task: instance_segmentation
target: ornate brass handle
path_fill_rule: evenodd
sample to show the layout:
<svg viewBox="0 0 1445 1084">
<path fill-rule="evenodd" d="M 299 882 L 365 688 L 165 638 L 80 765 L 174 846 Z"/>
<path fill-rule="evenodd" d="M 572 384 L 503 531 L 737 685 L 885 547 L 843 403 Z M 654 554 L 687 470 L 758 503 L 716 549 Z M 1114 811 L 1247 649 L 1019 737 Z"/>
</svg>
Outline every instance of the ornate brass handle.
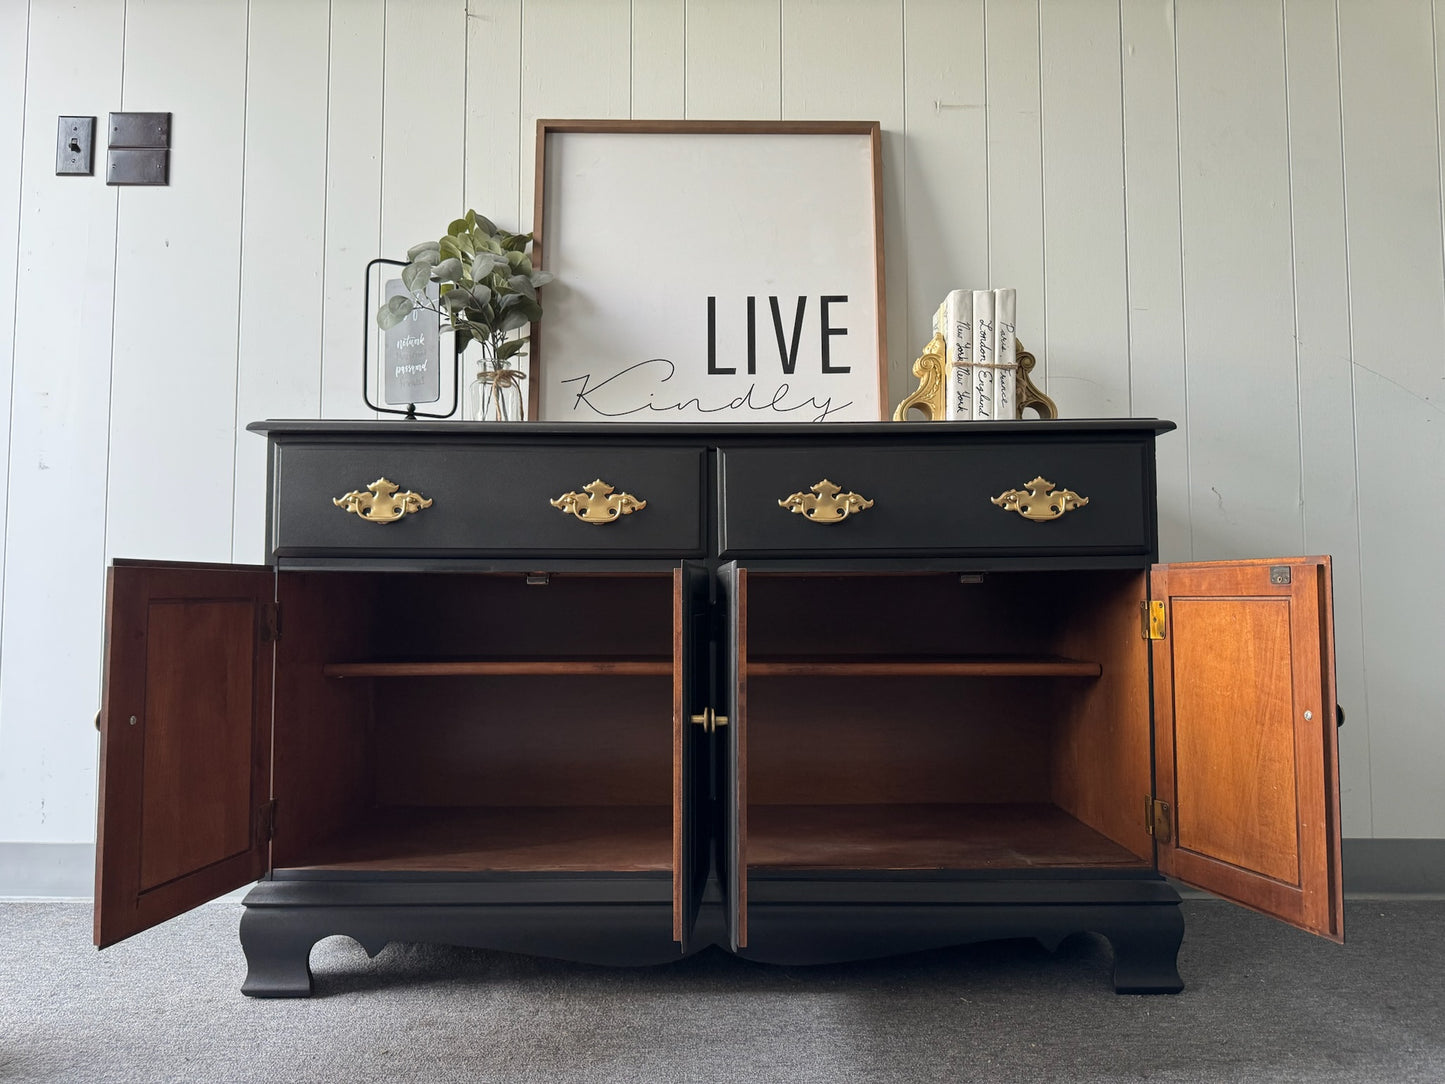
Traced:
<svg viewBox="0 0 1445 1084">
<path fill-rule="evenodd" d="M 548 502 L 552 507 L 573 515 L 582 522 L 594 524 L 606 524 L 647 507 L 647 502 L 625 492 L 617 493 L 611 485 L 598 479 L 582 488 L 582 492 L 570 492 Z"/>
<path fill-rule="evenodd" d="M 354 490 L 333 500 L 333 504 L 349 513 L 353 513 L 367 522 L 383 524 L 396 522 L 409 513 L 415 513 L 432 505 L 432 500 L 410 491 L 398 492 L 399 486 L 383 477 L 367 486 L 368 493 Z"/>
<path fill-rule="evenodd" d="M 809 492 L 798 492 L 778 501 L 779 506 L 802 515 L 811 522 L 827 524 L 841 522 L 851 514 L 860 512 L 873 506 L 873 501 L 853 492 L 842 493 L 840 487 L 825 478 L 811 487 Z"/>
<path fill-rule="evenodd" d="M 704 713 L 691 715 L 690 718 L 692 723 L 702 726 L 705 733 L 714 733 L 720 727 L 728 725 L 728 717 L 721 715 L 717 715 L 711 707 L 704 709 Z"/>
<path fill-rule="evenodd" d="M 991 502 L 1007 511 L 1017 512 L 1027 519 L 1041 522 L 1059 518 L 1065 513 L 1089 504 L 1089 498 L 1083 497 L 1070 489 L 1056 490 L 1053 483 L 1038 475 L 1021 489 L 1008 490 L 996 498 L 991 498 Z"/>
</svg>

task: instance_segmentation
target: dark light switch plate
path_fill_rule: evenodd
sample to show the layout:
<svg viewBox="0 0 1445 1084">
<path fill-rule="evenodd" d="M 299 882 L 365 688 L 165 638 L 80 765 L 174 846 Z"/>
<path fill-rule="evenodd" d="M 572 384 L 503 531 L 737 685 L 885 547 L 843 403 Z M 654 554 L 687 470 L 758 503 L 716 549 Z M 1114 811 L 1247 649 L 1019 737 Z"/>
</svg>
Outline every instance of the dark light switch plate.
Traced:
<svg viewBox="0 0 1445 1084">
<path fill-rule="evenodd" d="M 113 148 L 168 148 L 170 144 L 171 113 L 109 113 L 109 132 L 108 147 Z"/>
<path fill-rule="evenodd" d="M 106 185 L 168 185 L 168 149 L 113 148 L 108 151 L 107 174 Z"/>
<path fill-rule="evenodd" d="M 96 117 L 91 116 L 60 116 L 58 122 L 56 164 L 56 175 L 92 175 L 94 171 L 94 138 Z"/>
</svg>

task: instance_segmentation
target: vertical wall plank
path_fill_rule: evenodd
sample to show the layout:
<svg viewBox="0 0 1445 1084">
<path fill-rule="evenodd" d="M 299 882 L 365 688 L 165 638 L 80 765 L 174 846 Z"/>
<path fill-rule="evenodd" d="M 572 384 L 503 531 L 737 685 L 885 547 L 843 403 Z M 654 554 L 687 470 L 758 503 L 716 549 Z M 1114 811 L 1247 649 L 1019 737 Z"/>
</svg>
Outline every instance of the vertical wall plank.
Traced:
<svg viewBox="0 0 1445 1084">
<path fill-rule="evenodd" d="M 1116 0 L 1043 0 L 1040 6 L 1040 33 L 1047 343 L 1049 392 L 1068 416 L 1101 417 L 1129 415 L 1129 347 L 1124 208 L 1119 7 Z"/>
<path fill-rule="evenodd" d="M 1445 531 L 1441 502 L 1419 498 L 1445 485 L 1445 446 L 1441 437 L 1443 311 L 1441 225 L 1438 31 L 1426 0 L 1384 6 L 1342 0 L 1339 9 L 1340 61 L 1357 439 L 1363 631 L 1368 702 L 1373 835 L 1384 837 L 1437 837 L 1445 835 L 1445 810 L 1438 798 L 1438 765 L 1445 756 L 1445 716 L 1438 684 L 1439 646 L 1445 639 L 1445 573 L 1435 552 Z"/>
<path fill-rule="evenodd" d="M 250 0 L 246 83 L 245 182 L 242 197 L 241 275 L 233 513 L 233 560 L 249 563 L 265 560 L 266 443 L 262 437 L 244 432 L 247 423 L 265 417 L 316 417 L 320 408 L 318 377 L 321 362 L 322 272 L 325 257 L 327 110 L 328 0 Z"/>
<path fill-rule="evenodd" d="M 784 119 L 834 119 L 879 121 L 882 127 L 885 281 L 888 387 L 886 411 L 907 393 L 913 356 L 908 356 L 909 345 L 928 325 L 910 334 L 903 200 L 906 154 L 904 138 L 903 19 L 902 0 L 883 3 L 857 0 L 784 0 L 782 39 L 783 72 L 782 105 Z"/>
<path fill-rule="evenodd" d="M 1124 0 L 1120 8 L 1122 41 L 1123 109 L 1125 149 L 1124 172 L 1128 280 L 1130 383 L 1132 414 L 1173 419 L 1180 429 L 1159 439 L 1156 455 L 1161 559 L 1168 561 L 1187 560 L 1191 553 L 1188 458 L 1188 429 L 1182 298 L 1176 75 L 1172 0 Z"/>
<path fill-rule="evenodd" d="M 0 572 L 3 568 L 10 429 L 9 395 L 11 390 L 16 310 L 16 279 L 20 225 L 21 187 L 21 162 L 24 137 L 29 4 L 12 3 L 0 5 L 0 389 L 6 397 L 5 409 L 0 411 Z M 3 613 L 3 575 L 0 575 L 0 613 Z"/>
<path fill-rule="evenodd" d="M 408 247 L 445 234 L 448 224 L 465 212 L 464 199 L 467 57 L 466 8 L 464 0 L 386 0 L 385 76 L 383 94 L 381 241 L 383 253 L 403 258 Z"/>
<path fill-rule="evenodd" d="M 514 0 L 469 0 L 467 44 L 466 160 L 465 205 L 494 220 L 501 227 L 515 230 L 521 219 L 520 164 L 522 140 L 520 108 L 521 100 L 521 6 Z"/>
<path fill-rule="evenodd" d="M 565 0 L 528 0 L 522 14 L 522 141 L 520 222 L 523 230 L 531 230 L 535 173 L 535 122 L 542 118 L 626 118 L 630 111 L 631 83 L 631 14 L 629 0 L 601 0 L 581 6 Z"/>
<path fill-rule="evenodd" d="M 1039 40 L 1039 6 L 1037 0 L 988 0 L 985 10 L 987 100 L 988 238 L 988 265 L 982 285 L 1016 288 L 1019 341 L 1037 357 L 1034 380 L 1048 391 L 1048 344 L 1044 260 L 1045 256 Z"/>
<path fill-rule="evenodd" d="M 685 30 L 686 0 L 632 0 L 632 74 L 631 115 L 635 118 L 679 118 L 685 116 Z"/>
<path fill-rule="evenodd" d="M 1334 8 L 1307 0 L 1285 0 L 1286 61 L 1299 391 L 1301 427 L 1302 507 L 1305 552 L 1333 554 L 1338 696 L 1349 712 L 1349 725 L 1339 733 L 1344 833 L 1353 837 L 1371 835 L 1370 714 L 1367 710 L 1363 656 L 1354 388 L 1350 354 L 1349 281 L 1345 223 L 1344 178 L 1337 32 Z"/>
<path fill-rule="evenodd" d="M 1293 263 L 1289 214 L 1290 187 L 1281 9 L 1247 0 L 1190 0 L 1179 3 L 1177 27 L 1185 332 L 1188 386 L 1193 555 L 1200 560 L 1299 552 L 1303 543 L 1299 505 L 1300 483 L 1298 405 L 1294 335 Z"/>
<path fill-rule="evenodd" d="M 120 97 L 123 0 L 89 0 L 79 4 L 33 3 L 29 17 L 23 146 L 14 144 L 21 157 L 19 234 L 14 301 L 13 380 L 8 384 L 10 428 L 9 490 L 0 681 L 0 840 L 74 841 L 93 837 L 95 735 L 89 724 L 99 704 L 107 448 L 117 192 L 104 186 L 102 177 L 55 177 L 54 154 L 58 115 L 93 114 L 103 120 Z"/>
<path fill-rule="evenodd" d="M 781 49 L 781 0 L 731 0 L 723 5 L 709 0 L 686 0 L 685 105 L 688 119 L 778 119 L 782 116 Z"/>
<path fill-rule="evenodd" d="M 385 11 L 383 0 L 347 0 L 331 4 L 326 145 L 325 261 L 322 340 L 321 413 L 326 418 L 370 417 L 362 399 L 361 364 L 365 264 L 383 254 L 380 233 L 381 207 L 382 110 Z"/>
<path fill-rule="evenodd" d="M 1373 370 L 1407 390 L 1439 403 L 1445 388 L 1445 367 L 1438 345 L 1445 340 L 1445 301 L 1442 297 L 1441 192 L 1434 27 L 1430 0 L 1407 0 L 1384 6 L 1363 0 L 1339 0 L 1340 66 L 1342 85 L 1355 363 Z"/>
<path fill-rule="evenodd" d="M 904 75 L 906 140 L 903 237 L 886 239 L 891 248 L 899 248 L 907 262 L 908 290 L 903 358 L 894 358 L 909 366 L 930 339 L 932 315 L 949 290 L 982 288 L 989 283 L 988 164 L 983 0 L 912 0 L 905 6 Z M 900 301 L 890 298 L 892 308 Z"/>
<path fill-rule="evenodd" d="M 231 554 L 243 148 L 245 109 L 246 3 L 239 0 L 196 6 L 165 0 L 129 0 L 126 6 L 124 110 L 174 113 L 169 187 L 120 189 L 118 200 L 110 464 L 107 500 L 107 550 L 114 555 L 225 562 Z M 169 499 L 136 500 L 137 487 Z"/>
</svg>

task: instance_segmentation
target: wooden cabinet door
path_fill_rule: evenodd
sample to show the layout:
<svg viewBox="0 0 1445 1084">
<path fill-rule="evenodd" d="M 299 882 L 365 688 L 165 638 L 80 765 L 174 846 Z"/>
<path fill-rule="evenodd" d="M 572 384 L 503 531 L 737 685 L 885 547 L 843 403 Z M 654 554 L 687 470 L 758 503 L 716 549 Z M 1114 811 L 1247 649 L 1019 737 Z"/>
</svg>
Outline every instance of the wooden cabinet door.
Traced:
<svg viewBox="0 0 1445 1084">
<path fill-rule="evenodd" d="M 1163 640 L 1153 644 L 1156 798 L 1169 808 L 1154 815 L 1159 871 L 1337 942 L 1343 939 L 1338 771 L 1330 561 L 1320 557 L 1155 566 L 1151 576 L 1151 599 L 1165 606 Z"/>
<path fill-rule="evenodd" d="M 94 938 L 103 948 L 263 876 L 267 868 L 269 831 L 264 819 L 270 788 L 271 699 L 274 650 L 274 573 L 266 567 L 174 565 L 116 561 L 108 573 L 105 669 L 102 702 Z"/>
<path fill-rule="evenodd" d="M 720 567 L 718 575 L 719 601 L 727 620 L 716 671 L 716 711 L 729 721 L 716 732 L 719 767 L 718 772 L 721 820 L 719 855 L 719 871 L 725 900 L 724 919 L 733 952 L 747 945 L 747 875 L 746 852 L 747 818 L 746 729 L 747 573 L 734 562 Z"/>
<path fill-rule="evenodd" d="M 704 564 L 684 562 L 674 573 L 674 633 L 673 656 L 674 718 L 674 760 L 673 783 L 674 807 L 674 937 L 686 952 L 693 947 L 693 935 L 709 870 L 710 826 L 710 760 L 707 728 L 696 723 L 708 710 L 711 657 L 709 593 L 710 577 Z"/>
</svg>

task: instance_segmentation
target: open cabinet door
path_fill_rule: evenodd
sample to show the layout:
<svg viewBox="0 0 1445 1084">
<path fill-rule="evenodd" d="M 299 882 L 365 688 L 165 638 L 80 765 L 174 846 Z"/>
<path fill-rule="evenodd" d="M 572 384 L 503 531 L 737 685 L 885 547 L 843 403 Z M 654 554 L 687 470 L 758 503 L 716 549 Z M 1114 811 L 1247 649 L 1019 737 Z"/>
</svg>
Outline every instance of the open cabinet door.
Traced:
<svg viewBox="0 0 1445 1084">
<path fill-rule="evenodd" d="M 718 571 L 719 604 L 728 621 L 720 649 L 726 656 L 717 668 L 717 713 L 729 721 L 716 731 L 719 766 L 719 791 L 721 810 L 721 832 L 719 852 L 719 870 L 724 896 L 724 917 L 730 945 L 734 952 L 747 945 L 747 876 L 746 853 L 747 813 L 746 742 L 747 579 L 747 571 L 731 561 Z"/>
<path fill-rule="evenodd" d="M 674 720 L 674 857 L 674 937 L 684 952 L 692 950 L 694 932 L 707 879 L 711 838 L 708 828 L 709 766 L 708 728 L 704 725 L 708 704 L 709 642 L 709 574 L 705 565 L 685 561 L 674 573 L 674 633 L 673 656 Z"/>
<path fill-rule="evenodd" d="M 1150 579 L 1155 632 L 1164 636 L 1153 647 L 1156 799 L 1164 805 L 1151 809 L 1160 872 L 1325 937 L 1343 941 L 1338 771 L 1330 562 L 1321 557 L 1155 566 Z"/>
<path fill-rule="evenodd" d="M 103 948 L 261 877 L 266 870 L 269 832 L 265 817 L 270 788 L 271 699 L 274 650 L 274 574 L 268 567 L 168 565 L 117 561 L 108 573 L 105 668 L 102 707 L 94 938 Z"/>
</svg>

